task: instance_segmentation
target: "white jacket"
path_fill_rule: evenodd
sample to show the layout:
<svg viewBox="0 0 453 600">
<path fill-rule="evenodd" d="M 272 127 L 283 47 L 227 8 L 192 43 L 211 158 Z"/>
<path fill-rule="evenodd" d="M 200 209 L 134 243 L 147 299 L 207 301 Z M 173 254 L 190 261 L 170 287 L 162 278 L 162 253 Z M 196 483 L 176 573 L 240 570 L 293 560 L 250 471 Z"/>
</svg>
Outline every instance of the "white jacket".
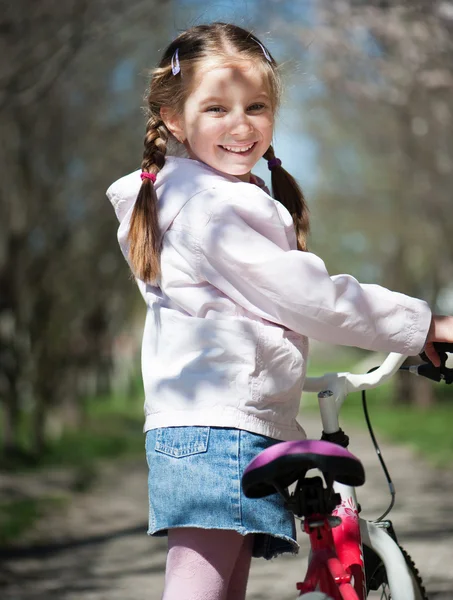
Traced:
<svg viewBox="0 0 453 600">
<path fill-rule="evenodd" d="M 312 253 L 297 251 L 292 219 L 288 211 L 258 186 L 221 173 L 198 161 L 170 156 L 156 180 L 160 228 L 162 233 L 161 280 L 156 287 L 137 281 L 148 308 L 142 346 L 142 366 L 145 394 L 145 430 L 167 426 L 198 425 L 240 428 L 282 440 L 304 439 L 305 433 L 296 421 L 305 373 L 309 338 L 378 351 L 418 354 L 425 343 L 432 313 L 426 303 L 375 285 L 362 285 L 349 275 L 329 276 L 323 261 Z M 118 239 L 126 259 L 129 221 L 141 183 L 139 170 L 113 183 L 107 193 L 120 222 Z"/>
</svg>

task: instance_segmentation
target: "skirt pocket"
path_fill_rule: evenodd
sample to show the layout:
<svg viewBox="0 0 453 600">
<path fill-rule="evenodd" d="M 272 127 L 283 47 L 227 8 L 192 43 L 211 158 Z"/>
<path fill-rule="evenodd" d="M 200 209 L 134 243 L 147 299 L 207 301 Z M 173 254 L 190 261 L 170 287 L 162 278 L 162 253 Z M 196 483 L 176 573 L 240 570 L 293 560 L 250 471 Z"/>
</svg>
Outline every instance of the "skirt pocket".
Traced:
<svg viewBox="0 0 453 600">
<path fill-rule="evenodd" d="M 155 451 L 176 458 L 181 458 L 207 452 L 209 440 L 210 427 L 198 427 L 171 427 L 158 429 L 156 435 Z"/>
</svg>

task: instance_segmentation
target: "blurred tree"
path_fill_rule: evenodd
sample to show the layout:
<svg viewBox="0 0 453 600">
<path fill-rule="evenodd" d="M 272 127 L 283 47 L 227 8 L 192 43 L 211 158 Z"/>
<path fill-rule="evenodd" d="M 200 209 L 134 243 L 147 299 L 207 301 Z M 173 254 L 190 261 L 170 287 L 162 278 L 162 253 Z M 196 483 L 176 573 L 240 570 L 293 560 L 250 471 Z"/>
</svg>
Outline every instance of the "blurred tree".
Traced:
<svg viewBox="0 0 453 600">
<path fill-rule="evenodd" d="M 453 58 L 453 4 L 446 2 L 434 3 L 429 0 L 380 2 L 343 0 L 333 3 L 322 0 L 316 3 L 316 26 L 298 30 L 299 41 L 309 49 L 318 80 L 312 95 L 308 129 L 317 140 L 323 175 L 317 190 L 316 212 L 322 222 L 311 246 L 321 248 L 334 270 L 352 270 L 364 281 L 379 280 L 393 289 L 424 298 L 435 308 L 441 293 L 449 288 L 453 271 L 453 222 L 450 217 L 453 176 L 453 75 L 451 69 Z M 402 402 L 412 399 L 421 406 L 432 403 L 431 385 L 405 379 L 397 394 Z"/>
<path fill-rule="evenodd" d="M 56 433 L 67 423 L 83 423 L 83 397 L 109 388 L 114 369 L 131 367 L 133 317 L 141 302 L 114 239 L 115 218 L 105 199 L 105 188 L 119 176 L 139 166 L 144 125 L 138 110 L 148 67 L 179 28 L 213 18 L 227 20 L 225 4 L 208 13 L 201 1 L 127 0 L 41 0 L 37 2 L 0 0 L 0 163 L 0 390 L 4 449 L 21 451 L 21 418 L 25 412 L 33 419 L 32 452 L 41 452 L 51 428 Z M 427 298 L 432 304 L 449 287 L 453 261 L 453 226 L 449 213 L 452 172 L 452 112 L 451 75 L 453 10 L 451 2 L 430 2 L 426 0 L 380 2 L 345 0 L 316 0 L 300 4 L 277 0 L 268 0 L 265 11 L 261 2 L 227 4 L 234 21 L 259 31 L 272 27 L 271 47 L 283 60 L 303 54 L 316 78 L 309 80 L 299 67 L 290 73 L 299 80 L 292 90 L 292 102 L 299 102 L 301 125 L 317 140 L 321 175 L 315 195 L 313 249 L 326 257 L 331 270 L 355 272 L 363 281 L 379 280 L 396 289 Z"/>
<path fill-rule="evenodd" d="M 2 2 L 0 22 L 1 40 L 0 79 L 2 83 L 0 97 L 0 118 L 2 133 L 1 159 L 3 170 L 0 192 L 0 199 L 3 215 L 2 224 L 1 271 L 0 337 L 2 395 L 4 399 L 3 422 L 3 444 L 9 452 L 18 450 L 19 422 L 24 399 L 32 384 L 33 342 L 31 327 L 50 318 L 48 298 L 35 294 L 34 281 L 41 278 L 47 240 L 40 220 L 45 224 L 52 222 L 52 203 L 51 176 L 43 177 L 41 171 L 43 153 L 51 146 L 42 145 L 43 124 L 59 116 L 51 113 L 58 107 L 53 100 L 51 110 L 43 110 L 43 100 L 55 85 L 63 70 L 80 46 L 83 32 L 86 7 L 84 2 L 63 6 L 49 1 L 28 6 L 18 3 Z M 56 144 L 53 148 L 56 171 L 61 167 L 61 146 L 60 129 L 51 129 Z M 33 304 L 36 300 L 40 308 L 40 315 L 34 315 Z"/>
<path fill-rule="evenodd" d="M 27 411 L 32 419 L 31 451 L 38 456 L 44 449 L 50 421 L 56 432 L 68 421 L 81 422 L 84 396 L 108 389 L 111 374 L 113 339 L 124 328 L 136 308 L 138 295 L 130 281 L 114 235 L 115 219 L 105 200 L 105 188 L 120 174 L 140 164 L 138 103 L 145 83 L 136 76 L 146 63 L 144 53 L 156 54 L 160 40 L 169 17 L 164 2 L 159 2 L 159 11 L 153 11 L 158 1 L 97 1 L 74 0 L 64 3 L 42 0 L 38 3 L 1 1 L 0 26 L 0 126 L 2 131 L 0 201 L 0 393 L 2 400 L 2 452 L 22 452 L 21 417 Z M 117 95 L 115 87 L 124 87 L 124 94 Z M 128 71 L 118 71 L 126 63 Z"/>
</svg>

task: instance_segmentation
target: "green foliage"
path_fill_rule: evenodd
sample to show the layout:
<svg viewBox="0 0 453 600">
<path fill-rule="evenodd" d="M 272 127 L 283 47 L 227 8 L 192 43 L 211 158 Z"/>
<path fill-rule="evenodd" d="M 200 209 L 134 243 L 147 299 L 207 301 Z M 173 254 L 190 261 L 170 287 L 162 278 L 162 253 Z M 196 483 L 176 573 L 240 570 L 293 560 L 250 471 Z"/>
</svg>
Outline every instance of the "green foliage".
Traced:
<svg viewBox="0 0 453 600">
<path fill-rule="evenodd" d="M 453 437 L 451 433 L 451 425 L 453 421 L 453 402 L 437 404 L 432 407 L 425 409 L 410 405 L 406 406 L 396 406 L 391 404 L 391 385 L 389 384 L 377 390 L 373 390 L 367 393 L 367 400 L 371 422 L 377 433 L 390 440 L 410 446 L 437 467 L 451 467 L 453 463 Z M 355 398 L 351 397 L 350 407 L 346 405 L 342 415 L 347 422 L 365 425 L 359 394 L 355 394 Z M 453 391 L 448 387 L 451 399 Z"/>
<path fill-rule="evenodd" d="M 144 451 L 143 418 L 143 401 L 137 394 L 134 398 L 119 396 L 88 399 L 86 405 L 87 413 L 85 425 L 80 430 L 65 430 L 60 437 L 47 445 L 45 452 L 37 462 L 30 461 L 27 452 L 4 465 L 15 471 L 43 470 L 50 467 L 69 468 L 73 474 L 65 497 L 46 496 L 35 498 L 21 498 L 14 501 L 0 502 L 0 546 L 4 546 L 20 538 L 41 518 L 49 512 L 63 507 L 69 500 L 71 493 L 85 492 L 90 488 L 97 476 L 99 460 L 141 455 Z"/>
<path fill-rule="evenodd" d="M 143 400 L 138 394 L 133 397 L 123 396 L 113 396 L 87 399 L 86 404 L 86 414 L 85 421 L 81 427 L 63 430 L 60 436 L 47 442 L 45 450 L 40 457 L 34 458 L 30 453 L 29 444 L 32 424 L 24 419 L 22 425 L 23 452 L 12 457 L 1 457 L 0 468 L 17 471 L 31 470 L 53 466 L 70 466 L 80 468 L 80 480 L 89 481 L 93 476 L 93 463 L 97 460 L 137 454 L 143 451 L 144 441 L 142 430 L 143 424 Z"/>
<path fill-rule="evenodd" d="M 67 498 L 50 496 L 38 499 L 26 498 L 0 504 L 0 546 L 6 545 L 19 537 L 23 534 L 40 518 L 50 511 L 61 509 L 67 501 Z"/>
<path fill-rule="evenodd" d="M 335 346 L 324 344 L 318 344 L 312 342 L 310 348 L 310 353 L 307 372 L 308 376 L 316 377 L 328 372 L 346 372 L 354 370 L 354 366 L 369 355 L 368 352 L 357 348 L 344 346 Z"/>
<path fill-rule="evenodd" d="M 142 431 L 143 423 L 143 415 L 142 400 L 119 397 L 111 398 L 95 399 L 88 401 L 87 421 L 83 429 L 64 432 L 60 439 L 49 445 L 47 451 L 42 460 L 42 465 L 59 465 L 78 466 L 83 468 L 88 477 L 90 477 L 90 465 L 97 459 L 114 458 L 141 453 L 145 445 Z"/>
</svg>

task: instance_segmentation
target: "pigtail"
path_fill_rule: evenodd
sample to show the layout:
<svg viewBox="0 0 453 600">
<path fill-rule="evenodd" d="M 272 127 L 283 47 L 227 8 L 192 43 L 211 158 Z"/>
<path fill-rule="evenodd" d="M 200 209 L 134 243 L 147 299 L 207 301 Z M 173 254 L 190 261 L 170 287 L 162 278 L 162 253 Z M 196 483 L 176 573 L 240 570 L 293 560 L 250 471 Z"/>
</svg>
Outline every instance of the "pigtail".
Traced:
<svg viewBox="0 0 453 600">
<path fill-rule="evenodd" d="M 302 191 L 293 177 L 280 165 L 272 166 L 271 173 L 271 178 L 273 194 L 276 200 L 285 206 L 292 216 L 296 233 L 298 249 L 303 251 L 307 251 L 307 239 L 309 231 L 309 211 Z M 274 149 L 271 144 L 263 157 L 268 161 L 275 159 Z"/>
<path fill-rule="evenodd" d="M 148 178 L 144 178 L 133 209 L 128 236 L 129 246 L 129 259 L 132 271 L 136 277 L 148 283 L 154 283 L 160 276 L 160 259 L 161 243 L 159 226 L 158 222 L 157 197 L 153 182 Z M 168 131 L 161 119 L 152 116 L 148 119 L 144 143 L 145 148 L 141 166 L 142 172 L 156 175 L 165 166 L 165 157 L 167 149 Z"/>
</svg>

